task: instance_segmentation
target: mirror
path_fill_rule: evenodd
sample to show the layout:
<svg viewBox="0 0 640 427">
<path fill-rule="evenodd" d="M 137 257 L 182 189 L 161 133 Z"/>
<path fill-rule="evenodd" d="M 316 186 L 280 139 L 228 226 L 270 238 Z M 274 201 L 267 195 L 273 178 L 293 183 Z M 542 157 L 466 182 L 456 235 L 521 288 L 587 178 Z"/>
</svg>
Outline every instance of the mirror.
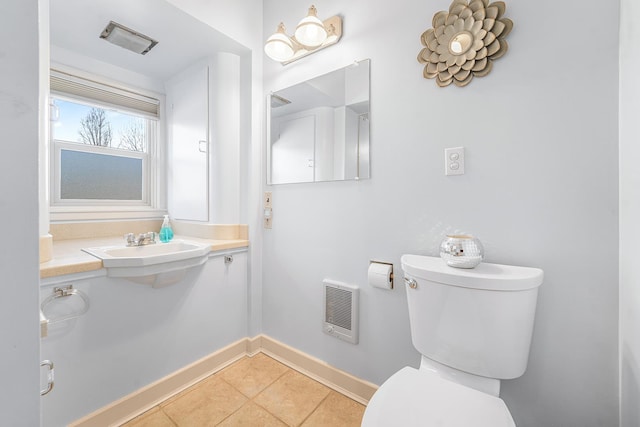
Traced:
<svg viewBox="0 0 640 427">
<path fill-rule="evenodd" d="M 267 157 L 267 184 L 277 184 L 331 181 L 356 180 L 370 177 L 369 153 L 370 61 L 366 59 L 329 73 L 278 91 L 268 96 Z"/>
</svg>

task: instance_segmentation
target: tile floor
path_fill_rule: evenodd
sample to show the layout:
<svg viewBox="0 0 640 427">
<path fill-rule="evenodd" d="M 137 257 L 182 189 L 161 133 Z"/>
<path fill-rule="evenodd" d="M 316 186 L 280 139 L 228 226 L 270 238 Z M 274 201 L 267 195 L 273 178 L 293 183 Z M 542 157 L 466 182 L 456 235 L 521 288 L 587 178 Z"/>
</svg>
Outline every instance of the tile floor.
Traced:
<svg viewBox="0 0 640 427">
<path fill-rule="evenodd" d="M 264 427 L 298 426 L 305 427 L 359 427 L 366 407 L 261 353 L 251 357 L 246 357 L 214 374 L 123 425 L 125 427 L 193 427 L 216 426 L 232 427 L 239 426 Z"/>
</svg>

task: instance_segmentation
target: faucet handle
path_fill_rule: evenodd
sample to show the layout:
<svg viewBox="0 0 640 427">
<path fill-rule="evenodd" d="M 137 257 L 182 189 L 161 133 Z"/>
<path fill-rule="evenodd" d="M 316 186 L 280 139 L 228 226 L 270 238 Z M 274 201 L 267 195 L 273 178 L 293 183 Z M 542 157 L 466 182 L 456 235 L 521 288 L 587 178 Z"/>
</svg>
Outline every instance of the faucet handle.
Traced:
<svg viewBox="0 0 640 427">
<path fill-rule="evenodd" d="M 151 231 L 147 233 L 146 232 L 146 236 L 150 243 L 156 243 L 157 232 Z"/>
<path fill-rule="evenodd" d="M 124 239 L 126 240 L 128 246 L 135 244 L 135 237 L 134 233 L 128 233 L 124 235 Z"/>
</svg>

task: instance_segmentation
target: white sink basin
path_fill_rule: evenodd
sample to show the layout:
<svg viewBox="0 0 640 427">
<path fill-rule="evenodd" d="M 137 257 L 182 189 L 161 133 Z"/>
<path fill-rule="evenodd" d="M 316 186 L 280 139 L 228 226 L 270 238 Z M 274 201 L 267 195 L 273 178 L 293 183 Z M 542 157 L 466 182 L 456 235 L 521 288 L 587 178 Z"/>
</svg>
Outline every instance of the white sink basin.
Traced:
<svg viewBox="0 0 640 427">
<path fill-rule="evenodd" d="M 92 255 L 103 260 L 103 267 L 129 267 L 153 265 L 163 263 L 193 258 L 207 255 L 210 251 L 210 245 L 203 244 L 179 240 L 166 243 L 160 243 L 148 245 L 127 247 L 125 246 L 114 246 L 87 248 L 82 250 Z"/>
<path fill-rule="evenodd" d="M 211 246 L 207 244 L 181 240 L 176 240 L 172 242 L 130 247 L 122 246 L 111 246 L 86 248 L 82 250 L 102 260 L 103 266 L 107 271 L 107 276 L 126 278 L 137 283 L 149 284 L 158 287 L 164 286 L 175 283 L 183 278 L 187 269 L 201 265 L 206 262 Z"/>
</svg>

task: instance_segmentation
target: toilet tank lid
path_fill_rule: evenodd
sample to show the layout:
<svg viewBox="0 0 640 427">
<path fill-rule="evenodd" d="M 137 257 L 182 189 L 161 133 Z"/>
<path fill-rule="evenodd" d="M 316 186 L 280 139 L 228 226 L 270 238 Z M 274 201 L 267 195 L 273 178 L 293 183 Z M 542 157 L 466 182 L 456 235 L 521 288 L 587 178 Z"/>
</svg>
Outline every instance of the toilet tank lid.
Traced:
<svg viewBox="0 0 640 427">
<path fill-rule="evenodd" d="M 406 254 L 401 257 L 401 263 L 403 271 L 411 276 L 449 285 L 477 289 L 503 291 L 519 291 L 539 287 L 543 280 L 543 271 L 537 268 L 513 266 L 487 263 L 482 263 L 472 269 L 462 269 L 448 266 L 442 258 L 434 257 Z"/>
</svg>

